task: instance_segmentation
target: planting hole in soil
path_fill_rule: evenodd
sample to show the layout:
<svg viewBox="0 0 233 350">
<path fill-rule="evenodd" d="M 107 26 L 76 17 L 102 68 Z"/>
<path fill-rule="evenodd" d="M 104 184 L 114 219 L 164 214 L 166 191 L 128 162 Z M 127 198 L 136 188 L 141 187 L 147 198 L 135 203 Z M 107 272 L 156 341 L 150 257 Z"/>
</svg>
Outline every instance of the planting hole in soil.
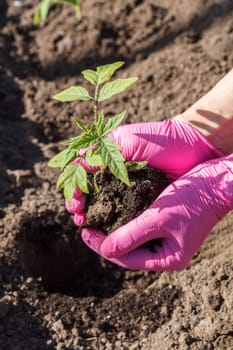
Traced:
<svg viewBox="0 0 233 350">
<path fill-rule="evenodd" d="M 71 219 L 67 216 L 60 217 L 51 211 L 47 211 L 38 216 L 27 218 L 22 222 L 20 232 L 18 232 L 18 245 L 19 257 L 23 272 L 26 277 L 31 276 L 37 278 L 41 278 L 42 285 L 47 289 L 53 291 L 73 291 L 77 294 L 101 294 L 106 296 L 117 291 L 121 287 L 121 283 L 123 278 L 123 272 L 114 273 L 111 266 L 104 265 L 97 255 L 92 252 L 81 240 L 80 233 L 74 226 Z M 96 286 L 99 279 L 103 281 L 103 287 L 106 287 L 105 280 L 110 279 L 111 275 L 111 282 L 108 289 L 102 289 L 96 290 Z"/>
</svg>

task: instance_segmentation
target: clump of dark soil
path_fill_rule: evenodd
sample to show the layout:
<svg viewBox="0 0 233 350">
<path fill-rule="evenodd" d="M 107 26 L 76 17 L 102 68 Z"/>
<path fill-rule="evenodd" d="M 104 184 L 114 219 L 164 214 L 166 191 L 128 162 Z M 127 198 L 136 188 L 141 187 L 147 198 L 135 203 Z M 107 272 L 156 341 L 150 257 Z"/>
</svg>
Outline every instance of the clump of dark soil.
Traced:
<svg viewBox="0 0 233 350">
<path fill-rule="evenodd" d="M 92 271 L 92 266 L 95 265 L 98 271 L 98 264 L 97 257 L 85 245 L 81 239 L 79 230 L 74 230 L 72 221 L 65 216 L 59 215 L 49 209 L 37 216 L 26 217 L 21 220 L 21 228 L 17 235 L 18 243 L 19 258 L 23 269 L 24 275 L 39 278 L 46 289 L 53 290 L 61 290 L 79 289 L 81 285 L 87 277 L 93 280 Z"/>
<path fill-rule="evenodd" d="M 94 193 L 93 196 L 88 196 L 86 207 L 87 215 L 87 219 L 86 226 L 99 228 L 107 234 L 130 221 L 141 213 L 152 204 L 152 203 L 169 184 L 171 182 L 165 174 L 159 170 L 154 168 L 146 167 L 136 171 L 129 171 L 130 186 L 128 186 L 117 179 L 107 170 L 98 174 L 96 179 L 99 187 L 99 191 Z"/>
</svg>

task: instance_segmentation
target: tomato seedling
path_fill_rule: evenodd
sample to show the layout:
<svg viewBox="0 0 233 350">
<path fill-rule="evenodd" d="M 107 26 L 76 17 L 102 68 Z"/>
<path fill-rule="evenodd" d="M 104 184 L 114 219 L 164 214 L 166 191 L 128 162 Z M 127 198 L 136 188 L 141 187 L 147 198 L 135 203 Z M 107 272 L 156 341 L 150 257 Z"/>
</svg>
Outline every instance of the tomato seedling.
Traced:
<svg viewBox="0 0 233 350">
<path fill-rule="evenodd" d="M 136 170 L 144 167 L 146 162 L 142 162 L 137 164 L 130 162 L 128 165 L 120 152 L 120 146 L 116 145 L 113 139 L 108 137 L 108 134 L 121 124 L 126 114 L 126 110 L 111 117 L 106 121 L 103 110 L 99 110 L 100 103 L 111 98 L 111 97 L 124 91 L 137 81 L 138 77 L 121 78 L 110 81 L 113 75 L 125 62 L 119 61 L 111 64 L 100 66 L 95 70 L 90 69 L 82 71 L 83 77 L 94 86 L 94 92 L 92 96 L 87 89 L 81 86 L 72 86 L 56 94 L 53 98 L 62 102 L 77 101 L 92 101 L 93 105 L 93 119 L 89 125 L 86 125 L 75 117 L 71 119 L 81 131 L 81 134 L 64 141 L 62 143 L 66 148 L 51 159 L 48 163 L 50 167 L 57 167 L 61 168 L 61 172 L 58 178 L 57 185 L 57 189 L 63 189 L 65 197 L 70 204 L 76 187 L 78 187 L 85 193 L 89 193 L 87 176 L 87 172 L 83 163 L 83 159 L 87 164 L 103 169 L 108 168 L 112 174 L 126 184 L 130 184 L 128 173 L 128 166 L 132 170 Z M 94 176 L 94 188 L 98 188 Z M 79 159 L 75 161 L 74 165 L 73 161 L 77 158 Z"/>
</svg>

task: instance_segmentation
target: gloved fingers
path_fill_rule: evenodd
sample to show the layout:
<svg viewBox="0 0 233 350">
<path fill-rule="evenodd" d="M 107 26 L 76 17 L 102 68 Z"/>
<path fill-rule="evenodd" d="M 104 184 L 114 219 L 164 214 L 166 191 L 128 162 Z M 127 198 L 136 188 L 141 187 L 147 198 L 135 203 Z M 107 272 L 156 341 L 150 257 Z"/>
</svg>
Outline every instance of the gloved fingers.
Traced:
<svg viewBox="0 0 233 350">
<path fill-rule="evenodd" d="M 83 195 L 83 193 L 80 188 L 77 187 L 74 192 L 73 197 L 73 198 L 78 199 Z"/>
<path fill-rule="evenodd" d="M 118 258 L 127 254 L 139 247 L 143 246 L 147 242 L 151 241 L 155 243 L 159 241 L 160 243 L 164 241 L 166 235 L 162 234 L 154 222 L 152 222 L 153 218 L 153 213 L 148 213 L 148 210 L 142 214 L 139 219 L 137 218 L 122 226 L 107 236 L 103 232 L 99 230 L 93 229 L 83 229 L 82 233 L 82 237 L 86 244 L 106 258 Z"/>
<path fill-rule="evenodd" d="M 112 258 L 111 261 L 119 265 L 128 269 L 135 270 L 161 271 L 162 270 L 173 270 L 180 269 L 177 262 L 175 257 L 167 258 L 162 251 L 152 252 L 145 248 L 137 248 L 137 249 L 121 257 L 117 258 Z"/>
<path fill-rule="evenodd" d="M 80 189 L 76 189 L 76 190 L 74 193 L 71 203 L 68 203 L 67 199 L 65 202 L 65 204 L 66 208 L 69 213 L 74 214 L 79 214 L 83 210 L 85 203 L 86 199 L 85 195 L 81 193 L 77 199 L 77 192 L 78 194 L 81 190 Z"/>
<path fill-rule="evenodd" d="M 154 202 L 154 204 L 140 215 L 126 224 L 122 226 L 114 231 L 103 240 L 101 247 L 101 254 L 108 258 L 117 258 L 124 255 L 141 246 L 149 241 L 158 239 L 162 240 L 167 237 L 167 234 L 159 224 L 156 224 L 156 217 L 159 217 L 159 211 Z"/>
<path fill-rule="evenodd" d="M 93 173 L 99 170 L 99 167 L 89 165 L 86 161 L 85 159 L 80 159 L 82 158 L 78 157 L 72 162 L 73 165 L 80 164 L 83 166 L 88 173 Z"/>
<path fill-rule="evenodd" d="M 86 199 L 86 197 L 79 188 L 76 188 L 71 203 L 69 203 L 66 201 L 65 200 L 65 205 L 68 212 L 72 214 L 74 214 L 74 222 L 76 226 L 81 226 L 85 224 L 86 220 L 86 214 L 83 210 L 85 205 Z"/>
<path fill-rule="evenodd" d="M 85 244 L 96 253 L 107 260 L 120 266 L 126 268 L 130 268 L 125 260 L 125 258 L 119 259 L 110 259 L 103 256 L 101 252 L 101 246 L 103 242 L 106 237 L 100 230 L 90 229 L 83 229 L 81 235 L 82 238 Z"/>
<path fill-rule="evenodd" d="M 149 166 L 158 166 L 159 164 L 155 164 L 154 163 L 156 157 L 158 163 L 160 162 L 159 156 L 157 159 L 157 157 L 160 153 L 167 152 L 165 146 L 169 147 L 169 143 L 166 139 L 170 139 L 168 129 L 165 124 L 171 122 L 169 121 L 165 122 L 141 123 L 121 126 L 117 128 L 108 135 L 111 138 L 115 139 L 116 143 L 122 147 L 121 152 L 125 159 L 135 161 L 148 161 Z M 165 133 L 167 130 L 167 136 Z"/>
<path fill-rule="evenodd" d="M 101 250 L 101 246 L 105 238 L 106 238 L 105 234 L 101 231 L 96 229 L 84 228 L 81 233 L 81 236 L 85 244 L 98 254 L 102 256 Z"/>
<path fill-rule="evenodd" d="M 101 231 L 92 229 L 82 229 L 82 238 L 85 244 L 98 254 L 103 257 L 109 261 L 125 268 L 135 270 L 139 269 L 148 270 L 172 270 L 176 269 L 178 270 L 184 267 L 182 262 L 182 258 L 178 248 L 171 243 L 164 242 L 166 246 L 166 251 L 163 246 L 157 247 L 152 251 L 149 249 L 144 247 L 140 247 L 134 250 L 129 253 L 117 258 L 111 258 L 107 257 L 103 254 L 102 247 L 106 237 Z"/>
<path fill-rule="evenodd" d="M 85 224 L 86 220 L 86 216 L 85 212 L 81 212 L 79 213 L 77 215 L 77 212 L 74 216 L 74 222 L 76 226 L 81 226 Z"/>
</svg>

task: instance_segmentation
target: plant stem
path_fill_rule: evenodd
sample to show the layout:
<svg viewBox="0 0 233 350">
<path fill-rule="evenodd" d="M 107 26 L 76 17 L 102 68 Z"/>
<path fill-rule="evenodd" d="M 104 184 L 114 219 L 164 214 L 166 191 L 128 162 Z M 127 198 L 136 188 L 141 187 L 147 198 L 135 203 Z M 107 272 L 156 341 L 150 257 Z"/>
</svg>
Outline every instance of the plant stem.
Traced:
<svg viewBox="0 0 233 350">
<path fill-rule="evenodd" d="M 94 113 L 94 121 L 96 122 L 98 119 L 98 90 L 99 86 L 97 85 L 95 89 L 94 102 L 94 109 L 93 107 Z"/>
</svg>

